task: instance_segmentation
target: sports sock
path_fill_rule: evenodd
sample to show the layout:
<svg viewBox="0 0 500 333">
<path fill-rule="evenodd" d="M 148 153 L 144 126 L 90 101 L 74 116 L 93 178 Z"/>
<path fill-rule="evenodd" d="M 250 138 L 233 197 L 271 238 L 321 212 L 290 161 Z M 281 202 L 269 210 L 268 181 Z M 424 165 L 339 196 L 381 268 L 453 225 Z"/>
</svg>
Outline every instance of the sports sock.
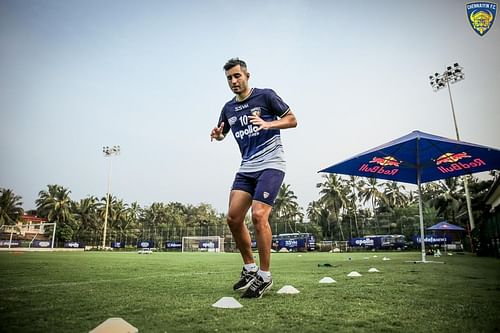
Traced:
<svg viewBox="0 0 500 333">
<path fill-rule="evenodd" d="M 244 267 L 246 271 L 252 272 L 256 272 L 258 269 L 257 265 L 254 263 L 250 263 L 252 264 L 244 264 Z"/>
<path fill-rule="evenodd" d="M 265 282 L 269 282 L 271 279 L 271 272 L 269 271 L 265 271 L 259 270 L 258 273 L 258 275 L 262 277 Z"/>
</svg>

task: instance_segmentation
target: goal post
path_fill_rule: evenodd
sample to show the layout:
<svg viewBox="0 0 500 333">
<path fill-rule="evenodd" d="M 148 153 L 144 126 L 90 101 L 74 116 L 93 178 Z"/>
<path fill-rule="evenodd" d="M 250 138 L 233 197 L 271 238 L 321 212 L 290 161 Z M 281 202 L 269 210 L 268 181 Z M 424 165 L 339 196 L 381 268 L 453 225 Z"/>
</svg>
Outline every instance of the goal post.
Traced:
<svg viewBox="0 0 500 333">
<path fill-rule="evenodd" d="M 219 236 L 187 236 L 182 238 L 182 252 L 224 252 L 224 239 Z"/>
<path fill-rule="evenodd" d="M 0 228 L 0 248 L 9 249 L 15 248 L 20 250 L 24 249 L 35 250 L 33 251 L 40 250 L 54 249 L 54 242 L 57 223 L 42 223 L 7 225 L 2 225 Z"/>
</svg>

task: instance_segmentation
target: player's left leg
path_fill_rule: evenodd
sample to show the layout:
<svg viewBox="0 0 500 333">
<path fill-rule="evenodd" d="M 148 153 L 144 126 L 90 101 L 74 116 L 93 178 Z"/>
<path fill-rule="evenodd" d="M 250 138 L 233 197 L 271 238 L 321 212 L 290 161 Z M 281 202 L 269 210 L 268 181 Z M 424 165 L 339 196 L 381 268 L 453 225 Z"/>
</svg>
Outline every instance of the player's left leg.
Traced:
<svg viewBox="0 0 500 333">
<path fill-rule="evenodd" d="M 252 220 L 254 227 L 257 245 L 259 256 L 259 265 L 261 270 L 265 271 L 269 271 L 270 267 L 270 257 L 272 241 L 272 231 L 269 222 L 269 217 L 272 210 L 272 206 L 258 201 L 254 200 L 252 204 Z"/>
<path fill-rule="evenodd" d="M 254 226 L 259 256 L 260 269 L 256 277 L 250 286 L 242 296 L 244 298 L 259 298 L 272 287 L 273 283 L 270 271 L 270 262 L 272 239 L 272 231 L 269 222 L 269 217 L 271 213 L 274 202 L 278 194 L 284 175 L 282 171 L 271 169 L 262 171 L 257 184 L 252 205 L 252 221 Z"/>
</svg>

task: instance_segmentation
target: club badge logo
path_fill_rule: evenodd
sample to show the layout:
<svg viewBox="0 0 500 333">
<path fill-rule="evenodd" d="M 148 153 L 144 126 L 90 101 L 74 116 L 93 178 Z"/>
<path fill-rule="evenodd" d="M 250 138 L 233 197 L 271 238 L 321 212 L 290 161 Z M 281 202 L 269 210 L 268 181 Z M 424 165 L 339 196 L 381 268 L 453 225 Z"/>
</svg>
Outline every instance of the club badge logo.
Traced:
<svg viewBox="0 0 500 333">
<path fill-rule="evenodd" d="M 268 198 L 270 194 L 267 192 L 263 192 L 263 196 L 266 200 Z"/>
<path fill-rule="evenodd" d="M 481 36 L 484 36 L 491 28 L 495 19 L 496 13 L 496 4 L 489 2 L 475 2 L 469 3 L 466 6 L 467 17 L 474 31 Z"/>
<path fill-rule="evenodd" d="M 251 114 L 254 116 L 260 117 L 261 113 L 261 109 L 260 107 L 256 107 L 251 109 Z"/>
</svg>

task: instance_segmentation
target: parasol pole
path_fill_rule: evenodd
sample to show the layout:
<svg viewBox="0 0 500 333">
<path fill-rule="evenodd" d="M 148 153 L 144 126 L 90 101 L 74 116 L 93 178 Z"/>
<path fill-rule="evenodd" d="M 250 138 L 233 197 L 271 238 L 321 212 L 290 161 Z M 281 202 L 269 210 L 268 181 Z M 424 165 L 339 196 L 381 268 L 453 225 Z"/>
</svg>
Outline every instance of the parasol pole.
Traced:
<svg viewBox="0 0 500 333">
<path fill-rule="evenodd" d="M 422 262 L 425 263 L 426 261 L 426 255 L 425 244 L 424 237 L 425 239 L 424 230 L 423 212 L 422 201 L 421 187 L 420 178 L 420 171 L 421 170 L 417 169 L 417 181 L 419 197 L 419 207 L 420 227 L 421 242 Z"/>
<path fill-rule="evenodd" d="M 421 180 L 421 176 L 419 149 L 419 138 L 417 138 L 416 145 L 416 165 L 417 177 L 417 181 L 419 200 L 419 211 L 420 223 L 421 245 L 421 250 L 422 262 L 426 264 L 426 258 L 425 243 L 424 239 L 425 237 L 424 232 L 423 209 L 422 201 Z"/>
</svg>

